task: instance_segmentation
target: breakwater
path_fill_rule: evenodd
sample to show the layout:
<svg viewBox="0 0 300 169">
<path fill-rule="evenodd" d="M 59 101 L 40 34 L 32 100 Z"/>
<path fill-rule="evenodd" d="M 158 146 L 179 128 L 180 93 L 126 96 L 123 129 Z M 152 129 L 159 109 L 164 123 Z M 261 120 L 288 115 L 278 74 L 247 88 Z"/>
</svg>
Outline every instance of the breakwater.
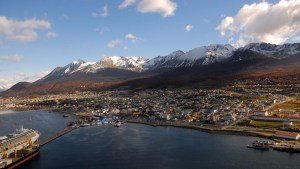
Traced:
<svg viewBox="0 0 300 169">
<path fill-rule="evenodd" d="M 70 132 L 76 128 L 74 127 L 66 127 L 66 128 L 58 132 L 57 132 L 50 136 L 40 140 L 40 146 L 43 146 L 60 137 Z"/>
</svg>

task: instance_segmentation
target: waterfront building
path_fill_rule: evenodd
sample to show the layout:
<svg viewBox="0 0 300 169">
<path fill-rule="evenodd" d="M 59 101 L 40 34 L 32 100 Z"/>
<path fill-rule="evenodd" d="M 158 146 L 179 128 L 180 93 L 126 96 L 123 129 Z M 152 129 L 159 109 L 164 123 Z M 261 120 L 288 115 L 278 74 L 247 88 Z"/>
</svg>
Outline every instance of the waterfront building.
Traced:
<svg viewBox="0 0 300 169">
<path fill-rule="evenodd" d="M 264 111 L 258 110 L 259 111 L 254 111 L 254 116 L 268 116 L 269 114 L 269 112 L 268 111 Z"/>
<path fill-rule="evenodd" d="M 277 131 L 274 136 L 277 137 L 287 139 L 295 140 L 299 140 L 300 138 L 300 134 L 298 133 L 293 132 L 281 131 Z"/>
</svg>

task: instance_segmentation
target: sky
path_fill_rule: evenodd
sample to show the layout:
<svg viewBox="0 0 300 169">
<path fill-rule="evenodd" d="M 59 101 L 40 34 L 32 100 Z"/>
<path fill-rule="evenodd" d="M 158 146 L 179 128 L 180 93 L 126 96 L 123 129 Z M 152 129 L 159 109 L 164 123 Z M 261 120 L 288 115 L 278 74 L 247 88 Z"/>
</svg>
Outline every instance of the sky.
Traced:
<svg viewBox="0 0 300 169">
<path fill-rule="evenodd" d="M 141 56 L 150 59 L 160 55 L 166 55 L 177 50 L 187 51 L 197 47 L 213 44 L 230 44 L 236 47 L 240 47 L 252 42 L 264 42 L 278 44 L 300 42 L 300 0 L 201 0 L 47 0 L 0 0 L 0 90 L 9 87 L 20 81 L 27 81 L 32 82 L 44 76 L 56 67 L 66 65 L 71 62 L 78 59 L 95 62 L 106 56 Z"/>
</svg>

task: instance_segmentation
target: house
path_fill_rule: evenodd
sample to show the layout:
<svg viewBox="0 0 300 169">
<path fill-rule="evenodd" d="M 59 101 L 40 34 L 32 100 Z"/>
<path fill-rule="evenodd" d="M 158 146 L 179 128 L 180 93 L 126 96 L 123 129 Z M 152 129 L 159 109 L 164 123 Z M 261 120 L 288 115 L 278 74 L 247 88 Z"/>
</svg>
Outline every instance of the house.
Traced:
<svg viewBox="0 0 300 169">
<path fill-rule="evenodd" d="M 268 116 L 269 115 L 268 111 L 254 111 L 254 116 Z"/>
<path fill-rule="evenodd" d="M 295 110 L 285 109 L 279 109 L 279 112 L 286 113 L 295 113 Z"/>
<path fill-rule="evenodd" d="M 293 122 L 291 121 L 284 121 L 283 124 L 284 127 L 291 127 L 293 124 Z"/>
<path fill-rule="evenodd" d="M 281 131 L 277 131 L 274 136 L 277 137 L 281 138 L 294 140 L 298 140 L 300 139 L 300 135 L 299 133 L 291 132 Z"/>
</svg>

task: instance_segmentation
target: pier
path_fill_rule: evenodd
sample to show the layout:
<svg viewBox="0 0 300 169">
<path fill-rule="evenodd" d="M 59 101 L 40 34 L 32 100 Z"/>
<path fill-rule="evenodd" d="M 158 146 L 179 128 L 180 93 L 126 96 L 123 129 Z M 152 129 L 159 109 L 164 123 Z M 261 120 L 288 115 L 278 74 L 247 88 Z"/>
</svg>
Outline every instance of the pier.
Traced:
<svg viewBox="0 0 300 169">
<path fill-rule="evenodd" d="M 60 137 L 72 131 L 78 127 L 74 127 L 68 126 L 70 127 L 67 127 L 64 129 L 50 136 L 40 140 L 40 146 L 43 146 Z"/>
</svg>

